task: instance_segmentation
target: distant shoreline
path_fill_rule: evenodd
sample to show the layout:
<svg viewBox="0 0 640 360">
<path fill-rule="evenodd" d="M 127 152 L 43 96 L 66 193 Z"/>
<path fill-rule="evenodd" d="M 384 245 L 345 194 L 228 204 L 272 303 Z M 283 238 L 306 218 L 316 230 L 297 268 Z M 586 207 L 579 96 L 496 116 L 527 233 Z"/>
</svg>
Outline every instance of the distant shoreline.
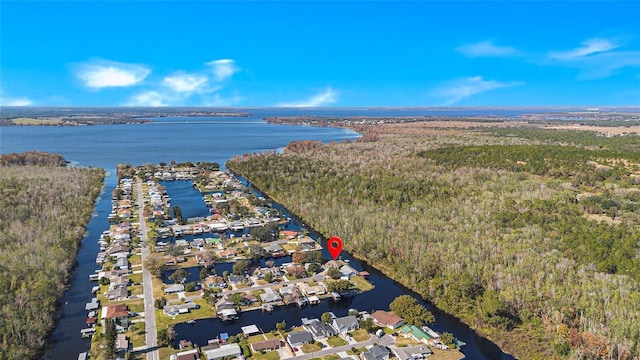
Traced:
<svg viewBox="0 0 640 360">
<path fill-rule="evenodd" d="M 142 124 L 152 123 L 151 118 L 159 118 L 175 116 L 184 117 L 249 117 L 252 113 L 244 112 L 231 112 L 191 110 L 182 110 L 169 113 L 164 112 L 160 109 L 151 111 L 141 110 L 115 111 L 107 114 L 101 113 L 93 113 L 87 109 L 79 109 L 68 111 L 57 109 L 26 108 L 22 109 L 14 109 L 14 111 L 4 111 L 2 116 L 0 116 L 0 126 L 82 126 L 105 125 Z"/>
</svg>

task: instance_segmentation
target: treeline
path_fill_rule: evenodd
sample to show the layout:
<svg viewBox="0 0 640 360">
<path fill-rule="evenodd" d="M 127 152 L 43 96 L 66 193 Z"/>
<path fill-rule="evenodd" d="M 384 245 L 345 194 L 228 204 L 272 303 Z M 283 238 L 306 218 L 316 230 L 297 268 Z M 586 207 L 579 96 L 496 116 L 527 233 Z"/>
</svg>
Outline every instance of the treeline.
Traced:
<svg viewBox="0 0 640 360">
<path fill-rule="evenodd" d="M 66 166 L 67 162 L 62 155 L 36 151 L 27 151 L 29 152 L 4 154 L 0 155 L 0 165 L 32 165 L 55 166 Z"/>
<path fill-rule="evenodd" d="M 582 358 L 636 359 L 640 357 L 640 288 L 638 284 L 640 240 L 637 187 L 633 180 L 637 170 L 635 162 L 607 157 L 608 169 L 592 163 L 594 153 L 584 148 L 536 145 L 547 139 L 560 139 L 555 145 L 570 143 L 586 146 L 592 141 L 589 135 L 545 131 L 511 129 L 492 132 L 449 129 L 415 136 L 404 128 L 401 137 L 393 133 L 393 127 L 377 127 L 378 141 L 330 145 L 301 153 L 263 154 L 232 159 L 227 164 L 228 168 L 245 176 L 268 195 L 288 208 L 326 236 L 341 236 L 346 249 L 419 293 L 442 309 L 457 316 L 494 341 L 504 350 L 524 359 Z M 599 148 L 619 153 L 632 143 L 615 138 L 598 137 Z M 578 177 L 603 170 L 606 176 L 589 178 L 589 182 L 575 181 Z"/>
<path fill-rule="evenodd" d="M 35 359 L 44 352 L 47 338 L 54 327 L 56 319 L 56 308 L 70 277 L 78 250 L 103 182 L 104 170 L 74 167 L 70 168 L 25 165 L 21 166 L 0 166 L 0 264 L 0 312 L 2 316 L 0 323 L 0 359 Z"/>
</svg>

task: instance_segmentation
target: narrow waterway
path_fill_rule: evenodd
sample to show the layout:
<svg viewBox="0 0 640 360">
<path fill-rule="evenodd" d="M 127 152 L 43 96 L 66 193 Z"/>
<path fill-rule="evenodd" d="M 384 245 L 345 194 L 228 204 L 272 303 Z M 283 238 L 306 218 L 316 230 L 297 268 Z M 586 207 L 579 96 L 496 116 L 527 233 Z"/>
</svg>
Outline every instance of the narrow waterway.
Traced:
<svg viewBox="0 0 640 360">
<path fill-rule="evenodd" d="M 278 307 L 270 314 L 258 310 L 241 313 L 239 319 L 233 322 L 223 322 L 218 319 L 206 319 L 198 320 L 193 324 L 182 323 L 175 326 L 176 333 L 175 346 L 183 338 L 199 345 L 206 345 L 209 339 L 215 339 L 221 332 L 233 335 L 241 332 L 241 327 L 252 324 L 256 325 L 265 332 L 275 329 L 275 324 L 284 320 L 289 327 L 302 325 L 301 318 L 320 318 L 323 312 L 331 311 L 337 316 L 346 316 L 350 308 L 369 312 L 379 309 L 388 310 L 388 306 L 398 295 L 409 294 L 419 299 L 420 297 L 409 289 L 394 281 L 366 263 L 355 258 L 343 251 L 340 256 L 357 270 L 369 272 L 368 280 L 376 287 L 372 290 L 338 302 L 324 300 L 318 305 L 299 308 L 294 305 Z M 436 322 L 429 326 L 440 332 L 451 332 L 458 338 L 468 344 L 462 350 L 467 359 L 514 359 L 509 355 L 504 353 L 493 343 L 476 335 L 471 329 L 456 318 L 441 311 L 430 304 L 424 304 L 435 314 Z M 177 181 L 165 184 L 173 205 L 180 205 L 185 210 L 185 204 L 192 204 L 201 200 L 202 195 L 191 186 L 191 182 Z M 285 217 L 291 217 L 291 222 L 282 228 L 286 230 L 299 230 L 303 225 L 300 220 L 279 204 L 275 203 L 275 207 L 283 211 Z M 231 264 L 225 263 L 215 265 L 216 273 L 221 274 L 225 271 L 231 272 Z M 199 268 L 192 268 L 189 272 L 195 281 L 199 274 Z M 323 257 L 327 259 L 331 257 L 327 250 L 326 243 L 323 242 Z M 276 259 L 276 264 L 291 262 L 291 257 Z M 318 239 L 318 234 L 309 229 L 313 238 Z M 162 278 L 168 278 L 171 272 L 164 273 Z M 250 185 L 243 179 L 244 184 Z M 260 195 L 260 191 L 254 190 Z"/>
</svg>

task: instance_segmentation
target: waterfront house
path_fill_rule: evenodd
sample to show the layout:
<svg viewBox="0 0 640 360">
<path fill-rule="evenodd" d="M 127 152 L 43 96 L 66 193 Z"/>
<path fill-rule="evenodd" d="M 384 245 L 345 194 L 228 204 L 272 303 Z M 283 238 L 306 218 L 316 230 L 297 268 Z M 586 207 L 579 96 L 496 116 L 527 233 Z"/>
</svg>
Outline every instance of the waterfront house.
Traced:
<svg viewBox="0 0 640 360">
<path fill-rule="evenodd" d="M 282 276 L 282 274 L 281 270 L 277 267 L 272 267 L 268 268 L 264 267 L 262 268 L 257 268 L 254 272 L 254 276 L 256 276 L 261 279 L 264 278 L 267 273 L 270 273 L 272 276 L 274 278 Z"/>
<path fill-rule="evenodd" d="M 256 296 L 254 295 L 250 292 L 245 292 L 241 294 L 241 300 L 240 304 L 243 306 L 249 306 L 254 304 L 258 301 Z"/>
<path fill-rule="evenodd" d="M 315 250 L 317 246 L 317 244 L 314 240 L 307 236 L 308 237 L 299 238 L 298 241 L 298 249 L 302 251 L 306 251 Z"/>
<path fill-rule="evenodd" d="M 199 353 L 197 349 L 193 349 L 195 350 L 191 350 L 178 353 L 170 356 L 170 360 L 199 360 L 200 358 Z"/>
<path fill-rule="evenodd" d="M 340 269 L 340 268 L 343 264 L 343 263 L 336 260 L 332 260 L 328 261 L 322 266 L 326 269 L 333 268 Z"/>
<path fill-rule="evenodd" d="M 306 273 L 305 268 L 298 264 L 294 264 L 285 268 L 284 270 L 287 276 L 289 276 L 299 278 L 303 277 Z"/>
<path fill-rule="evenodd" d="M 349 266 L 345 265 L 343 265 L 339 270 L 341 274 L 341 278 L 347 280 L 351 277 L 357 275 L 357 273 L 354 269 Z"/>
<path fill-rule="evenodd" d="M 212 288 L 217 287 L 222 288 L 226 288 L 227 286 L 226 282 L 225 282 L 223 277 L 215 275 L 211 275 L 211 276 L 206 277 L 203 282 L 205 288 Z"/>
<path fill-rule="evenodd" d="M 389 360 L 390 355 L 391 353 L 389 349 L 383 346 L 379 345 L 375 345 L 367 351 L 362 353 L 362 359 L 365 360 Z"/>
<path fill-rule="evenodd" d="M 236 255 L 237 254 L 235 249 L 230 249 L 219 252 L 219 255 L 221 258 L 226 259 L 234 258 Z"/>
<path fill-rule="evenodd" d="M 323 283 L 319 283 L 319 284 L 315 286 L 311 286 L 306 283 L 300 283 L 299 282 L 298 287 L 300 290 L 305 296 L 322 295 L 326 293 L 326 288 Z"/>
<path fill-rule="evenodd" d="M 392 350 L 395 356 L 400 360 L 421 360 L 425 359 L 425 356 L 433 355 L 433 352 L 428 346 L 424 345 L 420 345 L 418 346 L 405 347 L 403 348 L 397 347 L 393 347 Z"/>
<path fill-rule="evenodd" d="M 245 277 L 241 275 L 229 275 L 227 279 L 228 279 L 229 284 L 238 284 L 242 283 L 245 279 Z"/>
<path fill-rule="evenodd" d="M 399 331 L 406 337 L 412 338 L 415 342 L 421 342 L 427 345 L 432 338 L 429 334 L 422 329 L 413 325 L 404 325 Z"/>
<path fill-rule="evenodd" d="M 193 302 L 186 302 L 186 303 L 171 305 L 166 305 L 163 309 L 164 314 L 170 316 L 175 316 L 179 314 L 189 313 L 191 309 L 193 309 L 197 308 L 197 304 Z"/>
<path fill-rule="evenodd" d="M 219 312 L 224 309 L 233 309 L 235 308 L 235 304 L 230 300 L 229 296 L 224 296 L 222 297 L 216 301 L 215 305 L 218 311 Z"/>
<path fill-rule="evenodd" d="M 215 262 L 215 258 L 214 257 L 211 253 L 210 251 L 202 251 L 198 253 L 197 252 L 195 256 L 197 263 L 201 265 L 207 269 L 214 267 Z"/>
<path fill-rule="evenodd" d="M 267 340 L 251 344 L 251 348 L 253 352 L 269 351 L 276 350 L 282 347 L 283 345 L 282 341 L 279 339 L 269 339 L 271 340 Z"/>
<path fill-rule="evenodd" d="M 289 344 L 293 347 L 301 346 L 310 342 L 314 340 L 313 339 L 312 334 L 307 331 L 303 330 L 304 331 L 293 332 L 287 335 L 286 339 Z"/>
<path fill-rule="evenodd" d="M 280 236 L 281 236 L 287 239 L 292 239 L 298 236 L 298 232 L 297 231 L 289 230 L 283 230 L 279 232 Z"/>
<path fill-rule="evenodd" d="M 282 299 L 278 293 L 274 291 L 274 290 L 270 288 L 266 288 L 264 294 L 260 294 L 260 298 L 261 298 L 263 304 L 272 304 L 279 303 Z"/>
<path fill-rule="evenodd" d="M 396 329 L 404 325 L 404 319 L 397 315 L 392 312 L 389 312 L 381 310 L 377 310 L 370 316 L 376 324 L 383 327 L 387 327 L 390 329 Z"/>
<path fill-rule="evenodd" d="M 328 337 L 337 335 L 337 331 L 331 326 L 323 322 L 315 320 L 317 321 L 313 321 L 303 327 L 310 332 L 315 340 L 320 340 L 328 338 Z"/>
<path fill-rule="evenodd" d="M 115 266 L 119 269 L 122 270 L 128 270 L 129 268 L 129 263 L 127 259 L 128 258 L 119 258 Z"/>
<path fill-rule="evenodd" d="M 128 318 L 129 314 L 128 310 L 126 305 L 122 304 L 116 305 L 111 305 L 103 307 L 101 317 L 103 320 L 108 319 L 114 319 L 116 327 L 117 332 L 124 332 L 128 328 L 129 324 Z"/>
<path fill-rule="evenodd" d="M 124 300 L 128 299 L 128 292 L 126 288 L 127 287 L 116 287 L 116 288 L 108 292 L 108 297 L 110 301 L 117 301 Z"/>
<path fill-rule="evenodd" d="M 165 294 L 171 294 L 180 292 L 184 292 L 184 285 L 182 284 L 174 284 L 167 286 L 164 290 Z"/>
<path fill-rule="evenodd" d="M 347 316 L 334 319 L 332 324 L 335 329 L 341 334 L 345 334 L 351 331 L 355 330 L 359 328 L 359 324 L 357 318 L 354 316 Z"/>
<path fill-rule="evenodd" d="M 208 360 L 218 359 L 237 358 L 242 356 L 242 352 L 238 344 L 234 343 L 229 344 L 224 344 L 217 348 L 209 349 L 203 352 Z"/>
</svg>

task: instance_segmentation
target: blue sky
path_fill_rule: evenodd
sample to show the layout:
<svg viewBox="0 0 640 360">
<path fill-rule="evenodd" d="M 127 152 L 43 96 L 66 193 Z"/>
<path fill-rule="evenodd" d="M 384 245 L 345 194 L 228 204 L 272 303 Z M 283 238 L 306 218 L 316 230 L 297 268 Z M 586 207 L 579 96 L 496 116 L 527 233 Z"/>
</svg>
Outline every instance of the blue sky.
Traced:
<svg viewBox="0 0 640 360">
<path fill-rule="evenodd" d="M 0 103 L 6 105 L 107 106 L 133 105 L 220 106 L 409 106 L 640 105 L 640 2 L 522 2 L 434 2 L 424 1 L 398 2 L 290 1 L 286 2 L 154 1 L 101 2 L 97 1 L 44 2 L 0 0 Z"/>
</svg>

